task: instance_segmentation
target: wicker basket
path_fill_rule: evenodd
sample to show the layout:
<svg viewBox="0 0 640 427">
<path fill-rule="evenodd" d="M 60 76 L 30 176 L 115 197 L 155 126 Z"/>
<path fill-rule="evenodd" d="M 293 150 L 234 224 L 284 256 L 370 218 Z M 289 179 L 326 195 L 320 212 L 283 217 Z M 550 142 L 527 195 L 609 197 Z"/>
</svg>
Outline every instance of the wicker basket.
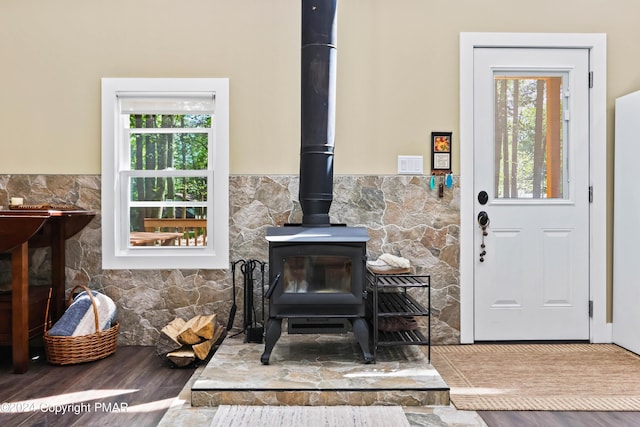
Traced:
<svg viewBox="0 0 640 427">
<path fill-rule="evenodd" d="M 99 323 L 96 303 L 91 291 L 86 287 L 82 285 L 78 285 L 71 290 L 68 305 L 70 305 L 73 300 L 74 291 L 79 288 L 84 289 L 91 299 L 94 313 L 96 333 L 79 336 L 51 336 L 48 334 L 49 320 L 49 303 L 47 306 L 46 319 L 44 333 L 44 343 L 47 359 L 51 364 L 62 365 L 67 365 L 88 362 L 98 360 L 106 357 L 114 353 L 116 349 L 119 327 L 117 322 L 109 329 L 102 331 L 99 330 Z"/>
</svg>

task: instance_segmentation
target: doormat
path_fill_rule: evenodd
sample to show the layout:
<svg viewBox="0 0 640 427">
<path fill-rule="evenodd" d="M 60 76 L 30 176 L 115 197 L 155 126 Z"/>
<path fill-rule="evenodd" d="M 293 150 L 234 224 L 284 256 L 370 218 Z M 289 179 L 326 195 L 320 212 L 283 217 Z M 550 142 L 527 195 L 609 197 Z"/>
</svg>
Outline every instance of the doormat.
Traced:
<svg viewBox="0 0 640 427">
<path fill-rule="evenodd" d="M 450 398 L 455 407 L 460 410 L 520 411 L 525 410 L 556 411 L 640 411 L 640 356 L 612 344 L 473 344 L 475 345 L 432 346 L 432 364 L 450 387 Z"/>
<path fill-rule="evenodd" d="M 276 427 L 289 426 L 322 427 L 387 427 L 391 425 L 399 427 L 409 427 L 409 423 L 400 406 L 254 406 L 222 405 L 217 408 L 211 427 L 237 427 L 244 426 Z"/>
</svg>

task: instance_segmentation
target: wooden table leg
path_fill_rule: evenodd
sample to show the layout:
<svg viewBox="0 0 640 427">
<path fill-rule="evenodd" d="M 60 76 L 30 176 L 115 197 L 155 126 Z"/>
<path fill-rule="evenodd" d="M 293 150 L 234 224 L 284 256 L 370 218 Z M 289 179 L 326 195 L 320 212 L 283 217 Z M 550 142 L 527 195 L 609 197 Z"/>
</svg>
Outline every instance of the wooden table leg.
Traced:
<svg viewBox="0 0 640 427">
<path fill-rule="evenodd" d="M 28 332 L 29 328 L 29 318 L 28 320 L 29 304 L 28 299 L 29 295 L 28 284 L 28 243 L 24 242 L 13 249 L 11 253 L 12 259 L 12 352 L 14 373 L 21 374 L 28 370 L 29 352 Z"/>
<path fill-rule="evenodd" d="M 65 240 L 62 231 L 63 224 L 60 218 L 50 218 L 51 230 L 51 257 L 52 285 L 53 291 L 51 305 L 51 318 L 54 323 L 61 317 L 65 310 L 65 291 L 66 287 L 65 270 Z"/>
</svg>

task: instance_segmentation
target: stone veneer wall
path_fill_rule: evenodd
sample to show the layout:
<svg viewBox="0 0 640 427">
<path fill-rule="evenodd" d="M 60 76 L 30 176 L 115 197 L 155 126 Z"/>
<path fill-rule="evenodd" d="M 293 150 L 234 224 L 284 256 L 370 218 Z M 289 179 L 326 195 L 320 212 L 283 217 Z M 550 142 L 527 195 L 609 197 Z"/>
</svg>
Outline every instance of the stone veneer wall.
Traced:
<svg viewBox="0 0 640 427">
<path fill-rule="evenodd" d="M 155 345 L 160 329 L 176 316 L 187 318 L 197 314 L 217 313 L 221 323 L 226 324 L 232 299 L 231 270 L 101 270 L 100 175 L 0 175 L 0 205 L 6 207 L 10 196 L 24 197 L 26 203 L 69 203 L 98 212 L 97 217 L 80 233 L 67 241 L 67 290 L 77 284 L 85 284 L 110 296 L 118 306 L 121 329 L 119 343 L 127 345 Z M 459 218 L 460 214 L 458 178 L 454 180 L 454 188 L 445 190 L 443 199 L 429 188 L 429 176 L 395 176 L 336 176 L 334 180 L 334 199 L 330 213 L 332 222 L 367 227 L 371 238 L 368 244 L 368 259 L 375 259 L 384 252 L 408 258 L 419 274 L 430 274 L 432 279 L 432 337 L 434 344 L 459 344 Z M 300 222 L 302 216 L 297 198 L 298 176 L 260 176 L 236 175 L 230 177 L 230 228 L 231 260 L 246 259 L 268 260 L 268 245 L 264 237 L 266 228 L 290 222 Z M 31 253 L 31 273 L 39 282 L 49 274 L 48 251 L 36 250 Z M 242 324 L 242 289 L 237 289 L 236 328 Z M 6 281 L 7 257 L 0 258 L 0 281 Z M 422 300 L 422 293 L 415 296 Z"/>
</svg>

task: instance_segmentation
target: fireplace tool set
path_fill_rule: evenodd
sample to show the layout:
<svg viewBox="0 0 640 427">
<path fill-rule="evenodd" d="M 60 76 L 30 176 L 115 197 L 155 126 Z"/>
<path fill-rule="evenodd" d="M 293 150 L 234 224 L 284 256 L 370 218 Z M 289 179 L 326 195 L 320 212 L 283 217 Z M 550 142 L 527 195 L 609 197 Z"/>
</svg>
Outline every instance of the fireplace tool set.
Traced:
<svg viewBox="0 0 640 427">
<path fill-rule="evenodd" d="M 233 302 L 227 327 L 229 331 L 232 327 L 234 322 L 237 309 L 236 296 L 236 271 L 239 267 L 243 280 L 243 327 L 241 332 L 245 333 L 245 342 L 258 343 L 263 343 L 265 302 L 264 291 L 265 269 L 265 262 L 253 259 L 246 260 L 241 259 L 231 263 L 232 277 Z M 258 292 L 256 292 L 255 286 L 257 278 L 253 276 L 259 272 L 260 275 Z M 259 302 L 259 307 L 256 307 L 256 298 Z M 256 293 L 260 294 L 256 297 Z"/>
</svg>

